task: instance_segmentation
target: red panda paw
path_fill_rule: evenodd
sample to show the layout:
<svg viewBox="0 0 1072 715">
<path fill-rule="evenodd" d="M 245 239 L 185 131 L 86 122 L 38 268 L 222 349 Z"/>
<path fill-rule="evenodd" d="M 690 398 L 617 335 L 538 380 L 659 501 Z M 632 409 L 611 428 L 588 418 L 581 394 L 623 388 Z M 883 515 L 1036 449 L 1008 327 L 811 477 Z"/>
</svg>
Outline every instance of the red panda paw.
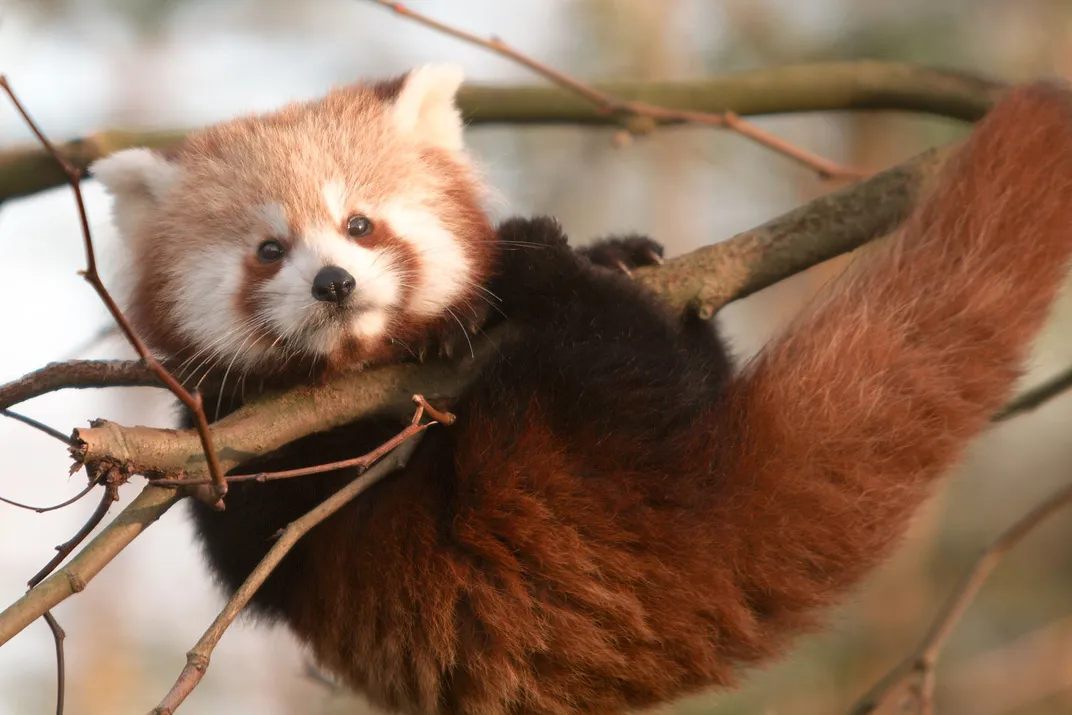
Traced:
<svg viewBox="0 0 1072 715">
<path fill-rule="evenodd" d="M 577 252 L 596 265 L 629 273 L 635 268 L 663 264 L 663 246 L 647 236 L 632 234 L 626 236 L 603 239 L 585 247 L 579 248 Z"/>
</svg>

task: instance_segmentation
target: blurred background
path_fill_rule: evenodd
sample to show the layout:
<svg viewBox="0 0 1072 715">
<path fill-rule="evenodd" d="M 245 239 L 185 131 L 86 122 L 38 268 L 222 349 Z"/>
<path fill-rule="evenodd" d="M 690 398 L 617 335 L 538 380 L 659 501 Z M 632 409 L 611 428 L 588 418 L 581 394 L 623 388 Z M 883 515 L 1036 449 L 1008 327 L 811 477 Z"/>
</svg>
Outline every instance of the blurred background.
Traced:
<svg viewBox="0 0 1072 715">
<path fill-rule="evenodd" d="M 335 83 L 401 72 L 418 62 L 450 60 L 463 64 L 471 81 L 507 83 L 540 81 L 521 67 L 413 24 L 362 0 L 167 0 L 5 0 L 0 3 L 0 67 L 49 136 L 59 141 L 105 129 L 187 127 L 320 94 Z M 525 3 L 488 0 L 413 0 L 412 7 L 482 35 L 497 34 L 528 54 L 585 79 L 673 80 L 812 60 L 882 58 L 950 66 L 1013 81 L 1044 74 L 1072 76 L 1072 2 L 1053 0 L 552 0 Z M 830 616 L 831 629 L 802 640 L 783 662 L 746 677 L 742 691 L 694 698 L 666 712 L 777 715 L 839 713 L 908 651 L 983 544 L 1070 476 L 1072 398 L 1063 398 L 989 432 L 918 521 L 900 553 Z M 655 233 L 673 255 L 734 235 L 834 188 L 803 169 L 734 135 L 700 128 L 667 129 L 615 149 L 612 129 L 488 127 L 469 130 L 467 138 L 511 212 L 557 214 L 576 242 L 618 229 Z M 125 551 L 82 593 L 54 610 L 67 634 L 69 715 L 144 713 L 165 693 L 184 663 L 184 655 L 223 604 L 196 552 L 184 508 L 176 508 Z M 1072 711 L 1072 513 L 1043 526 L 1002 563 L 950 640 L 938 668 L 938 711 L 979 715 L 1040 715 Z M 120 340 L 93 340 L 110 323 L 78 271 L 84 262 L 70 190 L 62 188 L 0 206 L 0 381 L 8 381 L 53 359 L 131 356 Z M 306 655 L 283 630 L 238 623 L 215 650 L 208 675 L 183 707 L 186 713 L 352 713 L 353 702 L 306 673 Z M 831 159 L 876 171 L 967 131 L 957 122 L 890 113 L 761 118 L 758 124 Z M 41 506 L 61 501 L 82 488 L 84 475 L 67 476 L 69 461 L 62 445 L 12 421 L 0 421 L 0 495 Z M 0 504 L 0 605 L 19 598 L 27 580 L 94 508 L 94 498 L 43 516 Z M 118 390 L 47 395 L 19 408 L 65 432 L 98 416 L 132 424 L 170 425 L 170 399 L 158 390 Z M 55 669 L 51 636 L 40 621 L 0 649 L 0 715 L 52 713 Z M 840 258 L 727 308 L 720 316 L 740 357 L 748 357 L 845 260 Z M 1038 346 L 1028 384 L 1072 365 L 1072 302 L 1064 301 Z M 95 182 L 86 183 L 86 201 L 104 260 L 115 247 L 107 203 Z M 9 105 L 0 101 L 0 150 L 29 143 L 31 137 Z M 141 488 L 138 478 L 120 492 L 125 503 Z"/>
</svg>

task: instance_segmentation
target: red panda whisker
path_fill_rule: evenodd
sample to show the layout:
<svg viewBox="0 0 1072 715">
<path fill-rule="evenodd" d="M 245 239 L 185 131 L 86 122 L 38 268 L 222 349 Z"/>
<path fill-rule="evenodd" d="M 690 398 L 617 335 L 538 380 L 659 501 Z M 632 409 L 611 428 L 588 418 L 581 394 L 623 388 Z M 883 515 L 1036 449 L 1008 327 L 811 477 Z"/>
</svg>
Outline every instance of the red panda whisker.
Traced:
<svg viewBox="0 0 1072 715">
<path fill-rule="evenodd" d="M 467 330 L 465 328 L 463 323 L 453 311 L 448 307 L 444 308 L 457 323 L 469 347 L 472 357 L 475 358 L 475 352 Z"/>
<path fill-rule="evenodd" d="M 260 327 L 251 321 L 245 321 L 243 324 L 244 330 L 241 335 L 228 342 L 223 346 L 219 346 L 214 349 L 211 355 L 200 364 L 204 365 L 212 360 L 196 384 L 196 388 L 200 389 L 202 383 L 221 362 L 229 357 L 236 356 L 235 351 L 229 349 L 241 339 L 243 345 Z M 191 378 L 196 375 L 197 369 L 191 376 Z M 221 384 L 220 389 L 222 390 L 225 385 Z"/>
<path fill-rule="evenodd" d="M 247 351 L 246 345 L 255 333 L 257 326 L 253 326 L 248 333 L 245 339 L 232 357 L 224 373 L 219 390 L 216 407 L 216 411 L 214 419 L 218 419 L 227 380 L 234 364 L 243 353 Z M 249 349 L 251 349 L 263 336 L 254 340 Z"/>
<path fill-rule="evenodd" d="M 185 368 L 195 359 L 206 352 L 212 350 L 217 346 L 227 340 L 236 333 L 244 328 L 248 327 L 248 322 L 244 321 L 213 341 L 203 346 L 176 368 L 176 378 L 180 383 L 184 381 Z M 204 362 L 204 361 L 193 370 L 194 375 Z"/>
</svg>

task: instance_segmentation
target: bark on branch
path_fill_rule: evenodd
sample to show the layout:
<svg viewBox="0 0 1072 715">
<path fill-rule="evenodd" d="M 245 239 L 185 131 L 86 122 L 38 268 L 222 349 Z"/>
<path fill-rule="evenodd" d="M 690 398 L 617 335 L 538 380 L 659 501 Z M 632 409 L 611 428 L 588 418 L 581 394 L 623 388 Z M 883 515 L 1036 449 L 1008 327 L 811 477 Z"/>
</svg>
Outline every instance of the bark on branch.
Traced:
<svg viewBox="0 0 1072 715">
<path fill-rule="evenodd" d="M 625 102 L 641 102 L 670 109 L 713 113 L 728 111 L 744 116 L 798 112 L 853 110 L 894 110 L 918 112 L 970 121 L 980 118 L 1006 89 L 1003 84 L 972 75 L 903 63 L 861 61 L 810 64 L 752 71 L 686 82 L 662 83 L 596 83 L 591 86 Z M 623 118 L 602 110 L 583 98 L 555 86 L 492 86 L 466 85 L 457 99 L 468 124 L 554 124 L 617 125 Z M 45 190 L 66 183 L 65 175 L 50 156 L 38 146 L 15 148 L 0 152 L 0 202 Z M 186 130 L 140 131 L 108 130 L 58 145 L 59 152 L 76 168 L 85 169 L 92 161 L 117 150 L 133 146 L 166 147 L 182 139 Z"/>
</svg>

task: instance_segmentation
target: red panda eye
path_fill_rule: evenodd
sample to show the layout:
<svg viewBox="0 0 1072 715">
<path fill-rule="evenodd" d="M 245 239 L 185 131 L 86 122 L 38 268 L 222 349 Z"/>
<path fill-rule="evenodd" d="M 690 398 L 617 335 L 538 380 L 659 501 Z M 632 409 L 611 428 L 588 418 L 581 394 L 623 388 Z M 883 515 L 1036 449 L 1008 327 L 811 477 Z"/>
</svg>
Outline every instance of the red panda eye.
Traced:
<svg viewBox="0 0 1072 715">
<path fill-rule="evenodd" d="M 285 249 L 279 241 L 271 239 L 265 241 L 260 244 L 257 250 L 257 255 L 259 260 L 266 263 L 274 262 L 282 259 L 285 254 Z"/>
<path fill-rule="evenodd" d="M 368 235 L 372 229 L 372 223 L 368 218 L 363 215 L 357 214 L 350 217 L 347 222 L 347 231 L 349 236 L 356 238 Z"/>
</svg>

